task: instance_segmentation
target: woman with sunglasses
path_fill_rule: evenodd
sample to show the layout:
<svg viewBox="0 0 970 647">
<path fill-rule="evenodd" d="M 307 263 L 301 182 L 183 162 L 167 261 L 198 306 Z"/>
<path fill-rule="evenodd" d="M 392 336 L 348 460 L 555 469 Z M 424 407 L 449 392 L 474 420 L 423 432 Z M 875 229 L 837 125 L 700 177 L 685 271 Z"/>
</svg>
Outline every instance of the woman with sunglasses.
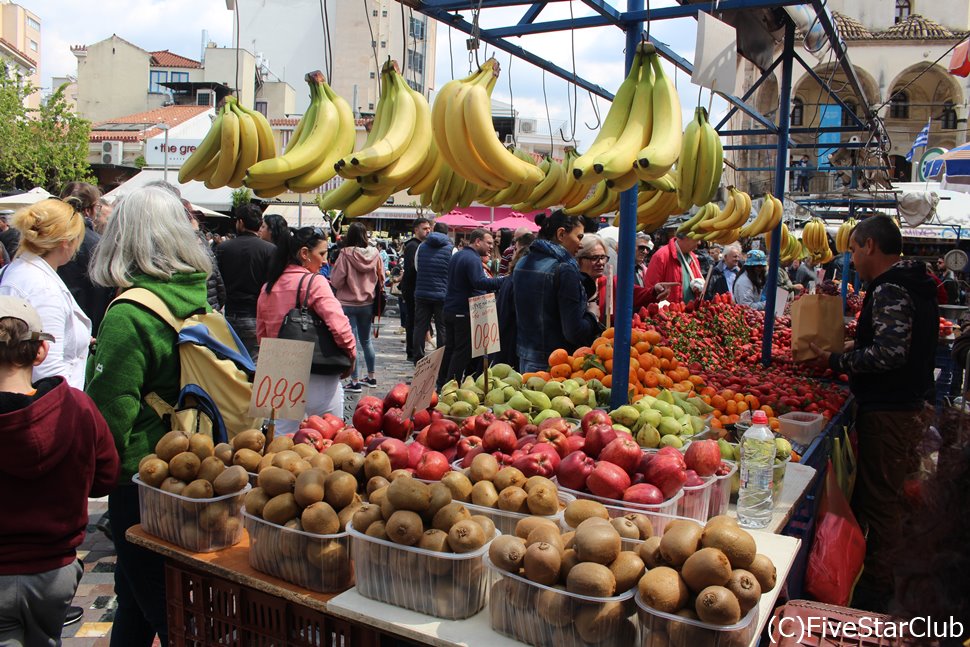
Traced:
<svg viewBox="0 0 970 647">
<path fill-rule="evenodd" d="M 267 282 L 257 298 L 256 327 L 257 340 L 277 337 L 285 316 L 298 303 L 308 299 L 308 304 L 328 327 L 336 343 L 353 361 L 356 356 L 356 345 L 350 324 L 326 279 L 318 274 L 328 254 L 328 238 L 319 228 L 306 227 L 290 232 L 280 239 L 267 276 Z M 343 390 L 340 380 L 350 373 L 343 375 L 310 375 L 306 398 L 306 416 L 329 413 L 343 418 Z M 279 421 L 276 428 L 278 433 L 293 433 L 298 427 L 298 421 Z M 301 280 L 303 285 L 298 296 Z"/>
<path fill-rule="evenodd" d="M 45 377 L 62 375 L 71 387 L 83 389 L 85 368 L 92 336 L 91 322 L 56 271 L 74 257 L 85 235 L 85 224 L 82 215 L 68 202 L 53 198 L 38 202 L 17 212 L 12 219 L 12 225 L 21 235 L 15 258 L 0 274 L 0 295 L 13 295 L 30 303 L 40 315 L 45 331 L 56 337 L 45 360 L 33 369 L 33 382 Z"/>
</svg>

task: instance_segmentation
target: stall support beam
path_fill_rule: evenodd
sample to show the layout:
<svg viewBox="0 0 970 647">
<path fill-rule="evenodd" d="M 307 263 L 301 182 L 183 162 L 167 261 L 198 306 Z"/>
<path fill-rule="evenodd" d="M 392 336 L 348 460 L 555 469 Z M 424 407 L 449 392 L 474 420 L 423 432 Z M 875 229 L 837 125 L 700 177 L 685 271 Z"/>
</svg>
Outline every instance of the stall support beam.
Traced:
<svg viewBox="0 0 970 647">
<path fill-rule="evenodd" d="M 783 201 L 787 182 L 788 149 L 794 43 L 794 25 L 788 21 L 785 32 L 779 107 L 779 130 L 776 159 L 774 195 Z M 772 231 L 766 288 L 767 292 L 764 316 L 764 327 L 762 345 L 762 363 L 766 366 L 770 364 L 774 324 L 774 317 L 779 268 L 781 223 Z"/>
<path fill-rule="evenodd" d="M 635 186 L 621 193 L 620 200 L 618 254 L 617 268 L 618 282 L 616 293 L 616 308 L 614 322 L 614 346 L 622 351 L 614 355 L 613 379 L 611 390 L 611 408 L 615 409 L 629 402 L 628 388 L 629 384 L 630 354 L 626 349 L 630 349 L 632 332 L 636 223 L 636 215 L 638 195 L 637 187 Z M 633 64 L 637 48 L 641 42 L 642 23 L 636 22 L 626 26 L 625 72 L 629 72 Z M 636 12 L 644 7 L 644 0 L 627 0 L 627 12 Z"/>
</svg>

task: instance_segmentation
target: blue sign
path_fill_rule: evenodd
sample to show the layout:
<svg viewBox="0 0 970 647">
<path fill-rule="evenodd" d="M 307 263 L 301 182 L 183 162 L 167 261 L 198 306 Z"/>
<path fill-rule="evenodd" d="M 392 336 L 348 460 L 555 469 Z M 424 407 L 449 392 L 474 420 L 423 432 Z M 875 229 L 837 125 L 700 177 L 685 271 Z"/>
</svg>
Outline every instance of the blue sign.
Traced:
<svg viewBox="0 0 970 647">
<path fill-rule="evenodd" d="M 820 148 L 818 154 L 818 167 L 830 166 L 829 160 L 829 156 L 837 152 L 838 146 L 841 142 L 841 133 L 837 132 L 820 132 L 818 136 L 818 144 L 837 144 L 832 148 Z M 841 126 L 842 122 L 842 107 L 837 104 L 824 104 L 819 106 L 820 113 L 819 118 L 820 128 L 833 127 Z"/>
</svg>

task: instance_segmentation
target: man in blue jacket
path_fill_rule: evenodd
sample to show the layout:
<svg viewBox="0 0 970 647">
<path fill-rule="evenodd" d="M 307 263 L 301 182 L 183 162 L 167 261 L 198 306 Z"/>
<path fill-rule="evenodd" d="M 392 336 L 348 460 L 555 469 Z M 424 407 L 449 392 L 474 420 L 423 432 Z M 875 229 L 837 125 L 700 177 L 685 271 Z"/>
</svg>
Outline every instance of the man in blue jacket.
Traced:
<svg viewBox="0 0 970 647">
<path fill-rule="evenodd" d="M 439 372 L 439 386 L 450 379 L 461 379 L 464 375 L 472 373 L 471 364 L 472 344 L 468 298 L 490 292 L 497 291 L 506 277 L 490 278 L 485 275 L 482 258 L 490 256 L 494 245 L 493 235 L 482 229 L 475 229 L 469 235 L 465 247 L 453 255 L 449 262 L 447 291 L 443 309 L 447 343 L 442 365 L 443 373 Z"/>
<path fill-rule="evenodd" d="M 425 239 L 417 249 L 414 262 L 416 275 L 415 292 L 415 321 L 412 336 L 413 345 L 411 351 L 415 363 L 425 355 L 425 341 L 433 317 L 435 322 L 436 348 L 445 345 L 445 328 L 443 316 L 443 308 L 448 288 L 448 276 L 453 246 L 451 239 L 447 236 L 448 226 L 442 223 L 436 223 L 431 234 Z"/>
</svg>

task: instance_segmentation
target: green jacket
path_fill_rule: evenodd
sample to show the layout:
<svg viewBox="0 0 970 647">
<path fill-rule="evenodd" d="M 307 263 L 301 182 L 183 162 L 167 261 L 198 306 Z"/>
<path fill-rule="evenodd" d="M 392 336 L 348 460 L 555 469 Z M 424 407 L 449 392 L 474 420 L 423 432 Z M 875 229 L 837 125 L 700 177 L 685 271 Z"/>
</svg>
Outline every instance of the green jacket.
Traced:
<svg viewBox="0 0 970 647">
<path fill-rule="evenodd" d="M 137 473 L 139 460 L 153 452 L 158 439 L 168 431 L 155 411 L 144 402 L 144 395 L 154 392 L 171 404 L 175 404 L 180 388 L 180 365 L 175 332 L 155 315 L 135 304 L 118 303 L 108 309 L 99 331 L 96 351 L 88 362 L 86 391 L 98 407 L 110 427 L 121 461 L 122 468 L 119 485 L 129 484 L 132 475 Z M 166 281 L 143 275 L 133 277 L 134 286 L 148 289 L 164 301 L 176 317 L 183 318 L 197 312 L 208 311 L 206 274 L 198 273 L 178 274 Z"/>
</svg>

